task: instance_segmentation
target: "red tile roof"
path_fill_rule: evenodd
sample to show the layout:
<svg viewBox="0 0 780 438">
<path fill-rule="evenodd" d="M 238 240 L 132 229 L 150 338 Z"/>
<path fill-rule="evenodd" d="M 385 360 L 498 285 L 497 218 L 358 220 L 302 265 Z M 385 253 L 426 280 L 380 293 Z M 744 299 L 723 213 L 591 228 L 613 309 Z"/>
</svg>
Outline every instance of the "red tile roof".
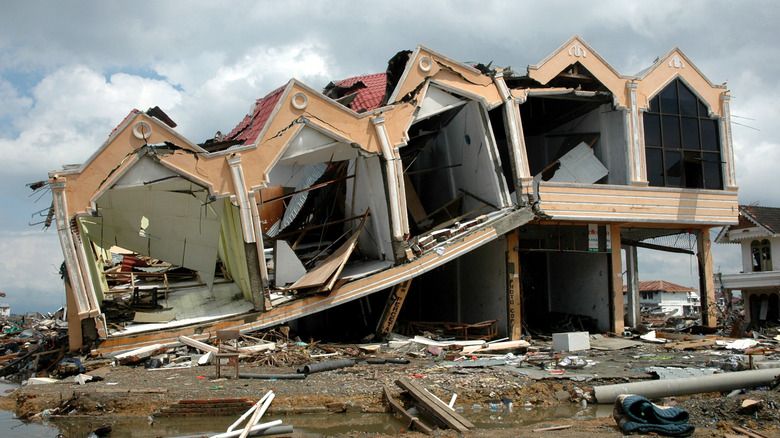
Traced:
<svg viewBox="0 0 780 438">
<path fill-rule="evenodd" d="M 380 107 L 384 98 L 385 94 L 387 78 L 385 73 L 378 73 L 368 75 L 358 76 L 335 82 L 334 85 L 338 87 L 348 89 L 343 94 L 343 97 L 357 92 L 357 95 L 348 106 L 354 111 L 359 112 L 366 111 L 370 111 Z"/>
<path fill-rule="evenodd" d="M 674 292 L 694 292 L 697 290 L 683 286 L 663 280 L 657 280 L 653 281 L 639 281 L 639 291 L 651 291 Z"/>
<path fill-rule="evenodd" d="M 129 113 L 111 132 L 108 137 L 110 137 L 116 133 L 118 129 L 137 114 L 141 112 L 140 111 L 136 109 L 132 109 Z"/>
<path fill-rule="evenodd" d="M 257 100 L 252 114 L 248 114 L 231 132 L 224 137 L 223 142 L 228 142 L 239 141 L 243 144 L 250 144 L 256 141 L 268 120 L 273 110 L 281 97 L 286 86 L 281 86 L 264 97 Z"/>
</svg>

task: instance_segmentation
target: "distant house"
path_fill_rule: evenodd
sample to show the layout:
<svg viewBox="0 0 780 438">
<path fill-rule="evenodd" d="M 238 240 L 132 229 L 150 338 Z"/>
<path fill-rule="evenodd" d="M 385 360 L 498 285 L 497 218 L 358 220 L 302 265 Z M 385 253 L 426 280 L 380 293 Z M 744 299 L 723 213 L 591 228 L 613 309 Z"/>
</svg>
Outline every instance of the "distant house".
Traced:
<svg viewBox="0 0 780 438">
<path fill-rule="evenodd" d="M 10 305 L 6 303 L 0 303 L 0 317 L 6 317 L 4 318 L 10 317 Z"/>
<path fill-rule="evenodd" d="M 732 291 L 740 290 L 744 301 L 747 320 L 753 322 L 780 321 L 780 294 L 777 289 L 780 285 L 780 270 L 773 268 L 772 254 L 780 251 L 780 208 L 770 207 L 739 205 L 739 224 L 724 227 L 716 238 L 716 243 L 735 243 L 741 245 L 742 255 L 742 272 L 734 274 L 725 274 L 719 276 L 724 291 L 730 296 Z"/>
<path fill-rule="evenodd" d="M 642 311 L 660 311 L 665 313 L 672 312 L 671 316 L 686 316 L 695 315 L 699 313 L 701 306 L 700 297 L 697 290 L 662 280 L 654 281 L 639 281 L 639 303 Z"/>
</svg>

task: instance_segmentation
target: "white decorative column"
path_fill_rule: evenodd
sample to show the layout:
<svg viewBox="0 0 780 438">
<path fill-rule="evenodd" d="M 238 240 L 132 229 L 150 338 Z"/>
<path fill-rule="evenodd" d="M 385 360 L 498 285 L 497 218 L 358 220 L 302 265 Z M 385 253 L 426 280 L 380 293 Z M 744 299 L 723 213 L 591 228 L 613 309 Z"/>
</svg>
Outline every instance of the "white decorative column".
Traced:
<svg viewBox="0 0 780 438">
<path fill-rule="evenodd" d="M 233 181 L 235 195 L 239 205 L 243 236 L 245 242 L 252 243 L 256 241 L 255 226 L 254 228 L 252 213 L 246 189 L 240 154 L 235 154 L 234 156 L 227 159 L 230 168 Z"/>
<path fill-rule="evenodd" d="M 640 120 L 639 108 L 638 108 L 636 92 L 638 84 L 634 82 L 629 82 L 626 84 L 629 95 L 629 106 L 626 123 L 628 128 L 627 142 L 629 175 L 629 181 L 631 185 L 648 185 L 646 172 L 644 138 L 641 128 L 642 124 Z"/>
<path fill-rule="evenodd" d="M 391 146 L 388 134 L 384 124 L 385 120 L 385 116 L 381 115 L 372 119 L 381 146 L 386 168 L 387 179 L 386 183 L 388 200 L 390 206 L 393 238 L 397 241 L 403 241 L 409 232 L 408 220 L 406 209 L 405 189 L 404 184 L 402 163 L 397 149 Z"/>
<path fill-rule="evenodd" d="M 49 184 L 52 191 L 58 235 L 65 260 L 65 264 L 69 280 L 73 293 L 79 319 L 85 319 L 91 317 L 91 306 L 82 272 L 80 259 L 76 249 L 75 242 L 70 227 L 70 223 L 65 196 L 65 182 L 54 182 Z"/>
<path fill-rule="evenodd" d="M 722 159 L 723 173 L 726 177 L 726 188 L 736 190 L 737 186 L 733 146 L 733 142 L 731 126 L 730 105 L 730 95 L 726 94 L 722 94 L 720 98 L 721 102 L 723 116 L 721 125 L 722 149 L 722 154 L 724 159 Z"/>
<path fill-rule="evenodd" d="M 521 120 L 518 104 L 505 82 L 503 76 L 503 71 L 494 77 L 494 81 L 504 101 L 504 118 L 507 131 L 509 135 L 509 149 L 512 160 L 512 168 L 514 172 L 515 181 L 512 181 L 517 198 L 517 202 L 522 203 L 521 197 L 523 192 L 522 187 L 522 180 L 531 178 Z"/>
</svg>

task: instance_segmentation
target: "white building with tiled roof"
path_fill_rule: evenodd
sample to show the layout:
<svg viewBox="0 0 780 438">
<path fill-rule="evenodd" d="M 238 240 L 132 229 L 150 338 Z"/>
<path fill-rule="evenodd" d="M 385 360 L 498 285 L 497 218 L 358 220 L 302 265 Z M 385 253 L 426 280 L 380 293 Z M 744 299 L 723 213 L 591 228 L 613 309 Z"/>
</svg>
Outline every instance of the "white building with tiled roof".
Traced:
<svg viewBox="0 0 780 438">
<path fill-rule="evenodd" d="M 780 208 L 770 207 L 739 205 L 739 224 L 724 227 L 716 239 L 716 243 L 733 243 L 741 245 L 742 255 L 742 269 L 741 273 L 718 275 L 723 289 L 730 295 L 731 291 L 740 290 L 744 299 L 747 321 L 759 323 L 780 320 L 780 266 L 776 270 L 772 260 L 772 254 L 780 252 Z"/>
</svg>

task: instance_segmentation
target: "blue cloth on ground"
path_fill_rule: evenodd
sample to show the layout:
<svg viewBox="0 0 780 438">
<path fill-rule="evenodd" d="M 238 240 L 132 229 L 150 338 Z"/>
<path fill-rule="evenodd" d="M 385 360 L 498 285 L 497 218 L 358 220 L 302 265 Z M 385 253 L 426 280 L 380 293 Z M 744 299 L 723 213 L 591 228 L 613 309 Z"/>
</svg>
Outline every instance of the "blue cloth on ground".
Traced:
<svg viewBox="0 0 780 438">
<path fill-rule="evenodd" d="M 689 416 L 688 412 L 682 409 L 674 407 L 661 407 L 650 402 L 647 398 L 638 395 L 622 394 L 616 399 L 613 411 L 613 415 L 620 429 L 625 433 L 648 433 L 653 432 L 663 436 L 684 437 L 691 435 L 695 431 L 695 426 L 688 424 Z"/>
</svg>

